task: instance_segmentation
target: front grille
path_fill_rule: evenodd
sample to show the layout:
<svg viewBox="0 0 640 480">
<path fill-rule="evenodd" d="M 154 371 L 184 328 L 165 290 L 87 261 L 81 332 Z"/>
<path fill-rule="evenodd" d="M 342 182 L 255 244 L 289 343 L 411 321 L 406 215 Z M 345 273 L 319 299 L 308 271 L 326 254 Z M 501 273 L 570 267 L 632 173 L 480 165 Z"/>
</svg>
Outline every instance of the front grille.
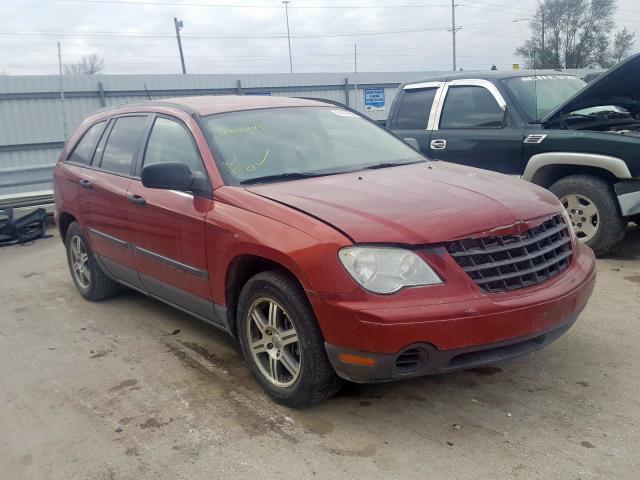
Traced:
<svg viewBox="0 0 640 480">
<path fill-rule="evenodd" d="M 523 288 L 538 284 L 556 275 L 568 267 L 571 261 L 572 253 L 571 239 L 569 228 L 562 215 L 557 215 L 537 226 L 532 228 L 519 235 L 508 235 L 466 239 L 449 242 L 447 248 L 450 254 L 479 287 L 490 293 L 501 292 Z"/>
</svg>

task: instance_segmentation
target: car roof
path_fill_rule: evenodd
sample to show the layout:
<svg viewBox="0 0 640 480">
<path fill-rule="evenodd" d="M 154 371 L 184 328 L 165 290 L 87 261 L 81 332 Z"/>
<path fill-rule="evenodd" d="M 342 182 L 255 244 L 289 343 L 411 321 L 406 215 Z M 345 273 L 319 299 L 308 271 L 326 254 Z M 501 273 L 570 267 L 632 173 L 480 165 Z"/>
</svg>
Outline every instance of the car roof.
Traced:
<svg viewBox="0 0 640 480">
<path fill-rule="evenodd" d="M 512 71 L 502 70 L 504 71 L 495 70 L 493 71 L 483 71 L 453 72 L 443 75 L 441 74 L 419 80 L 406 82 L 402 85 L 412 85 L 412 84 L 438 81 L 443 82 L 452 80 L 479 79 L 493 81 L 516 77 L 548 75 L 557 75 L 574 76 L 576 75 L 555 70 L 528 70 Z"/>
<path fill-rule="evenodd" d="M 214 114 L 247 110 L 290 107 L 327 106 L 324 102 L 308 99 L 259 95 L 210 95 L 206 96 L 195 96 L 171 98 L 146 102 L 136 105 L 141 106 L 147 105 L 152 106 L 170 107 L 182 109 L 190 113 L 196 113 L 203 116 Z M 123 108 L 128 105 L 122 105 Z"/>
</svg>

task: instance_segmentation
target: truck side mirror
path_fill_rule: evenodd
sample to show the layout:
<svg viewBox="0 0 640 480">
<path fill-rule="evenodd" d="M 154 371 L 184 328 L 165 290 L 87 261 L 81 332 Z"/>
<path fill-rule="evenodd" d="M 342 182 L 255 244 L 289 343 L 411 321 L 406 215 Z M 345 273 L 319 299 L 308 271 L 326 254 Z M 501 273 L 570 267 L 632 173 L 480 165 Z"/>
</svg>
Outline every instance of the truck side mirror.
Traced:
<svg viewBox="0 0 640 480">
<path fill-rule="evenodd" d="M 420 151 L 420 147 L 419 144 L 415 138 L 409 137 L 407 138 L 403 138 L 403 141 L 408 145 L 418 151 Z"/>
<path fill-rule="evenodd" d="M 509 120 L 508 110 L 506 106 L 505 107 L 503 111 L 502 123 L 501 128 L 504 128 L 509 126 L 510 125 Z"/>
</svg>

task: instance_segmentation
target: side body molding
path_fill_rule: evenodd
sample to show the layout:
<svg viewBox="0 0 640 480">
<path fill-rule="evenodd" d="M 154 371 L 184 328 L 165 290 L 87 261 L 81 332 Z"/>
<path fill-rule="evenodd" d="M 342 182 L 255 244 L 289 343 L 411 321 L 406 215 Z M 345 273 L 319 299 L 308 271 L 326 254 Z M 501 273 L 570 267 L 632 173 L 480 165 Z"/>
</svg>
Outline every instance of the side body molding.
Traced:
<svg viewBox="0 0 640 480">
<path fill-rule="evenodd" d="M 534 155 L 529 159 L 522 177 L 522 179 L 529 181 L 533 181 L 538 171 L 545 166 L 554 165 L 576 165 L 600 168 L 608 171 L 619 179 L 628 179 L 632 178 L 628 167 L 622 159 L 615 157 L 604 155 L 584 153 L 566 152 L 548 152 Z"/>
</svg>

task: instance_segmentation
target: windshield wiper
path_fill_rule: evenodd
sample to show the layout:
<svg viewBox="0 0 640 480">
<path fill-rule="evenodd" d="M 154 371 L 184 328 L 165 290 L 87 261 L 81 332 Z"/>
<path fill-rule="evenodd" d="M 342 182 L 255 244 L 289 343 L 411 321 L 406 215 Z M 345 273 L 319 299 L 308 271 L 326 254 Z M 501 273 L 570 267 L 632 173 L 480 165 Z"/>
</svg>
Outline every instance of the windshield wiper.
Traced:
<svg viewBox="0 0 640 480">
<path fill-rule="evenodd" d="M 289 172 L 284 172 L 284 173 L 251 178 L 243 180 L 239 182 L 241 185 L 257 183 L 274 181 L 287 180 L 292 180 L 310 178 L 327 175 L 330 175 L 330 173 L 311 173 Z"/>
<path fill-rule="evenodd" d="M 364 167 L 366 169 L 379 169 L 398 166 L 407 165 L 424 162 L 427 160 L 422 159 L 413 160 L 402 162 L 385 162 L 374 164 Z"/>
</svg>

